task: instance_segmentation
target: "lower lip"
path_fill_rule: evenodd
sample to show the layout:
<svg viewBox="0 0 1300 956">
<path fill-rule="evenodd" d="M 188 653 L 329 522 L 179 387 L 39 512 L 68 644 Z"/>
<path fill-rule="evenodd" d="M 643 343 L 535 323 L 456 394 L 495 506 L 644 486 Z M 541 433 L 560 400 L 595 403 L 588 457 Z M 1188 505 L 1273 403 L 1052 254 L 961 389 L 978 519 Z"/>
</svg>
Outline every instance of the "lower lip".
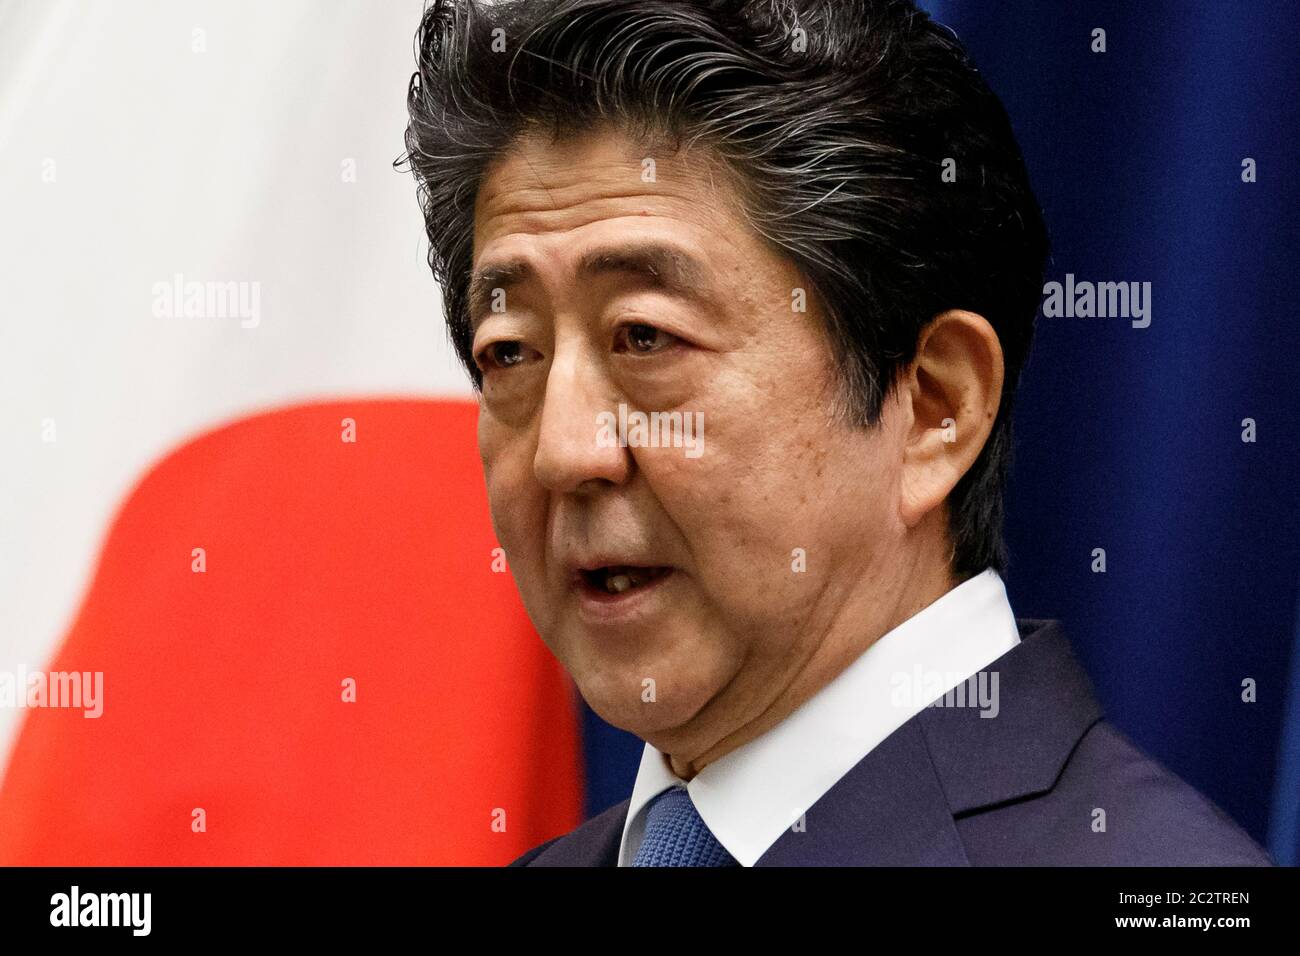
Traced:
<svg viewBox="0 0 1300 956">
<path fill-rule="evenodd" d="M 620 593 L 614 593 L 592 587 L 583 580 L 575 584 L 580 616 L 591 623 L 602 624 L 618 623 L 648 614 L 654 609 L 654 603 L 662 594 L 667 586 L 676 576 L 676 569 L 669 569 L 664 573 L 640 586 Z"/>
</svg>

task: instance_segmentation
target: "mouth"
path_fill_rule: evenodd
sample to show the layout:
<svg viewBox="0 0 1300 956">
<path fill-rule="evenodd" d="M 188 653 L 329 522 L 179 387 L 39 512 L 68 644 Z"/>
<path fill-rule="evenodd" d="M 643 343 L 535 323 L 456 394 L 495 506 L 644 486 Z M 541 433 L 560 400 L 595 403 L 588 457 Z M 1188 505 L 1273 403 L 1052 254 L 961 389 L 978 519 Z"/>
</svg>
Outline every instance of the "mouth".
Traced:
<svg viewBox="0 0 1300 956">
<path fill-rule="evenodd" d="M 578 569 L 575 575 L 575 582 L 585 596 L 604 601 L 617 600 L 625 596 L 649 590 L 667 578 L 673 571 L 672 567 L 659 566 L 608 565 L 590 569 Z"/>
</svg>

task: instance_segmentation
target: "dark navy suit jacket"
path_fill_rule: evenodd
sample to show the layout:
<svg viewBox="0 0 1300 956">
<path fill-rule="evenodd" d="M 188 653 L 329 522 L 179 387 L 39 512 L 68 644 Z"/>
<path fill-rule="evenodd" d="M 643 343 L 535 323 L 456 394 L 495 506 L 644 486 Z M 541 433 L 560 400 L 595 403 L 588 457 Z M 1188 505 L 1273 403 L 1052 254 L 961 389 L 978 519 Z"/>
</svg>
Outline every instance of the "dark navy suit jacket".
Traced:
<svg viewBox="0 0 1300 956">
<path fill-rule="evenodd" d="M 1021 642 L 985 670 L 999 672 L 999 712 L 990 719 L 973 707 L 927 707 L 896 730 L 849 771 L 805 813 L 805 830 L 787 829 L 757 862 L 757 866 L 1236 865 L 1273 865 L 1267 853 L 1213 803 L 1140 750 L 1104 718 L 1089 682 L 1056 621 L 1018 620 Z M 514 861 L 510 866 L 616 866 L 628 799 L 563 835 L 538 846 Z M 1104 809 L 1104 832 L 1093 824 Z"/>
</svg>

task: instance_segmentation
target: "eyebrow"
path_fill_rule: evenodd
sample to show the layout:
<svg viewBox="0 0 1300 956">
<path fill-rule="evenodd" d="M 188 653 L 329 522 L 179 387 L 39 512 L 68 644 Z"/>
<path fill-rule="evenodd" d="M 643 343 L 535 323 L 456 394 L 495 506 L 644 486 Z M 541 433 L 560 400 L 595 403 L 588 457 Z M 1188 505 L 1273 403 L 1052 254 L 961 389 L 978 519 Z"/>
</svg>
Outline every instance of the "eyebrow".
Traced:
<svg viewBox="0 0 1300 956">
<path fill-rule="evenodd" d="M 589 279 L 602 275 L 623 274 L 682 298 L 705 299 L 706 270 L 697 258 L 674 246 L 652 241 L 629 243 L 592 250 L 581 258 L 576 269 L 577 279 Z M 498 289 L 506 290 L 535 278 L 535 271 L 527 259 L 517 258 L 481 267 L 474 272 L 470 282 L 468 301 L 471 327 L 476 329 L 479 319 L 488 311 L 493 293 Z"/>
</svg>

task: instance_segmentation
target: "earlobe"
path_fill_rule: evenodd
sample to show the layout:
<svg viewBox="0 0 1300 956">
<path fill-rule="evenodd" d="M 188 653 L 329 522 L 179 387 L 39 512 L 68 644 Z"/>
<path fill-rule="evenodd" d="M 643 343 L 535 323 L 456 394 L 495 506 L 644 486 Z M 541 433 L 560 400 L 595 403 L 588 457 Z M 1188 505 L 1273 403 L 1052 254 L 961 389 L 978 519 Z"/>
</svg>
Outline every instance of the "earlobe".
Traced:
<svg viewBox="0 0 1300 956">
<path fill-rule="evenodd" d="M 989 438 L 1000 404 L 1004 373 L 1002 350 L 995 331 L 984 317 L 964 310 L 949 310 L 934 317 L 920 333 L 914 359 L 900 379 L 899 388 L 904 389 L 911 414 L 904 454 L 899 513 L 906 526 L 913 527 L 943 503 L 964 474 L 971 468 Z"/>
</svg>

